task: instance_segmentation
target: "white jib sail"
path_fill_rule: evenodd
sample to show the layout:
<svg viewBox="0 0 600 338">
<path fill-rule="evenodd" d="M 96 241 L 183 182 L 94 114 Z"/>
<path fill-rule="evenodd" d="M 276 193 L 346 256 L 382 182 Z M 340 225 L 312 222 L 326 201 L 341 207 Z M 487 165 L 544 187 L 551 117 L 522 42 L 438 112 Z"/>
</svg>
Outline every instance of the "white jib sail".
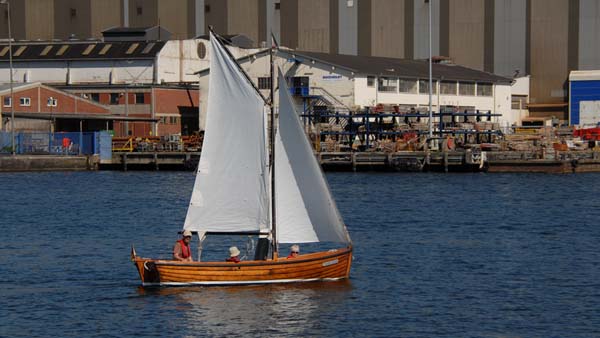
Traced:
<svg viewBox="0 0 600 338">
<path fill-rule="evenodd" d="M 329 241 L 347 243 L 349 239 L 342 219 L 332 197 L 323 174 L 301 125 L 299 117 L 295 110 L 289 91 L 280 70 L 279 75 L 279 126 L 276 137 L 275 156 L 275 184 L 277 227 L 277 238 L 279 243 L 300 243 Z"/>
<path fill-rule="evenodd" d="M 234 232 L 268 230 L 268 216 L 267 169 L 264 123 L 264 101 L 244 76 L 211 32 L 210 36 L 211 48 L 209 87 L 205 135 L 198 170 L 190 203 L 183 229 L 202 232 Z"/>
</svg>

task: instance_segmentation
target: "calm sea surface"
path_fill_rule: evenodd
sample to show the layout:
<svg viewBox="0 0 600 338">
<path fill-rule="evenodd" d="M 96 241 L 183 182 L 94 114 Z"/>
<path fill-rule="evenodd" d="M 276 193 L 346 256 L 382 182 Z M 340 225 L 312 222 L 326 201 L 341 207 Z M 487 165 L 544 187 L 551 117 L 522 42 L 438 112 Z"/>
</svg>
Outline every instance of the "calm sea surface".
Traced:
<svg viewBox="0 0 600 338">
<path fill-rule="evenodd" d="M 355 258 L 349 282 L 264 286 L 142 289 L 137 274 L 128 256 L 133 243 L 141 256 L 167 257 L 182 225 L 195 174 L 166 172 L 86 172 L 78 173 L 28 173 L 0 174 L 0 337 L 169 336 L 242 336 L 303 337 L 307 336 L 492 337 L 600 337 L 600 175 L 382 174 L 333 173 L 326 175 L 345 220 L 355 245 Z M 210 250 L 224 254 L 229 243 L 216 243 Z M 243 247 L 246 240 L 234 243 Z"/>
</svg>

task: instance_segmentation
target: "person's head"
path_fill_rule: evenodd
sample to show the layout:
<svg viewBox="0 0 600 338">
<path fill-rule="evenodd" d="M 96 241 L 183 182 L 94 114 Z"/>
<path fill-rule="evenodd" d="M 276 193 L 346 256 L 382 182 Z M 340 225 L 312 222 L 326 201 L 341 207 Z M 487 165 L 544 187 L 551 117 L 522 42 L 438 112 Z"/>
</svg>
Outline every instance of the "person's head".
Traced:
<svg viewBox="0 0 600 338">
<path fill-rule="evenodd" d="M 233 246 L 229 248 L 230 257 L 235 257 L 239 256 L 240 252 L 238 248 L 235 246 Z"/>
<path fill-rule="evenodd" d="M 299 245 L 295 244 L 291 246 L 290 251 L 291 255 L 293 256 L 297 256 L 299 253 L 300 252 Z"/>
<path fill-rule="evenodd" d="M 185 243 L 188 244 L 191 242 L 192 234 L 193 233 L 189 230 L 185 230 L 182 235 L 182 238 Z"/>
</svg>

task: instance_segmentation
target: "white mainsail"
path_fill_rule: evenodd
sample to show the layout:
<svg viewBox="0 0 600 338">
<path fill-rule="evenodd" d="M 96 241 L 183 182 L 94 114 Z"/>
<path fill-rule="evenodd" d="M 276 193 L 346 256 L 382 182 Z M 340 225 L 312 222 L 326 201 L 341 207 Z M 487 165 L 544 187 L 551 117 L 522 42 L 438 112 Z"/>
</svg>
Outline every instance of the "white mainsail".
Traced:
<svg viewBox="0 0 600 338">
<path fill-rule="evenodd" d="M 299 117 L 294 108 L 293 102 L 283 76 L 279 70 L 279 125 L 275 142 L 275 185 L 277 225 L 277 239 L 279 243 L 301 243 L 329 241 L 349 243 L 349 238 L 342 219 L 332 197 L 322 172 L 300 123 Z"/>
<path fill-rule="evenodd" d="M 206 128 L 200 161 L 192 195 L 183 229 L 201 232 L 235 232 L 268 230 L 269 199 L 267 189 L 267 154 L 265 144 L 265 106 L 264 101 L 224 49 L 211 31 L 210 37 L 211 47 L 209 86 Z"/>
</svg>

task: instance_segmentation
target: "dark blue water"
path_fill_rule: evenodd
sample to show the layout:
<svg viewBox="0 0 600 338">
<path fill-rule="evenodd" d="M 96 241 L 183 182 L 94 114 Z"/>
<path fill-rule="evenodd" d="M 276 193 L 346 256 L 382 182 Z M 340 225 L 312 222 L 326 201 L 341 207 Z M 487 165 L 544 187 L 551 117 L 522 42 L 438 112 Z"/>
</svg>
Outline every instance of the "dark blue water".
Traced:
<svg viewBox="0 0 600 338">
<path fill-rule="evenodd" d="M 194 178 L 193 173 L 115 172 L 87 172 L 79 173 L 21 173 L 0 175 L 0 336 L 104 336 L 301 336 L 506 337 L 600 337 L 600 175 L 381 174 L 328 173 L 327 177 L 355 244 L 355 256 L 350 282 L 269 286 L 141 289 L 137 274 L 129 258 L 130 244 L 135 244 L 140 255 L 166 258 L 182 224 Z"/>
</svg>

